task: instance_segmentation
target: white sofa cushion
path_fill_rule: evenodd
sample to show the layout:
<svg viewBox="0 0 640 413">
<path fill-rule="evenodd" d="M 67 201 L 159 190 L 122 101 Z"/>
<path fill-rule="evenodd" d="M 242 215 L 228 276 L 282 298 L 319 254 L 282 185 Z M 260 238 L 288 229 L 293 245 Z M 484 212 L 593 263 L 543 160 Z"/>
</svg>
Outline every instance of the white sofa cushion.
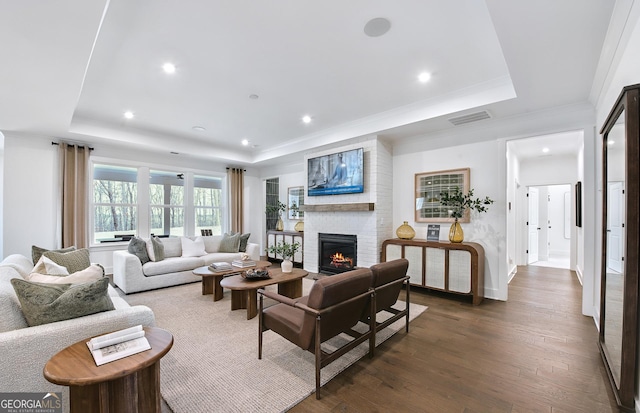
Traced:
<svg viewBox="0 0 640 413">
<path fill-rule="evenodd" d="M 221 235 L 216 235 L 212 236 L 203 236 L 202 239 L 204 240 L 205 246 L 205 251 L 208 253 L 213 253 L 218 252 L 220 244 L 222 237 Z"/>
<path fill-rule="evenodd" d="M 86 269 L 66 276 L 44 274 L 33 272 L 25 279 L 33 282 L 57 284 L 76 284 L 94 281 L 98 280 L 104 276 L 104 272 L 102 267 L 96 264 L 93 264 Z"/>
<path fill-rule="evenodd" d="M 167 238 L 161 238 L 164 248 L 165 258 L 176 257 L 180 257 L 182 254 L 182 246 L 181 237 L 169 237 Z"/>
<path fill-rule="evenodd" d="M 181 237 L 182 257 L 198 257 L 206 255 L 204 240 L 201 237 L 197 237 L 194 241 L 186 237 Z"/>
<path fill-rule="evenodd" d="M 205 265 L 205 262 L 202 257 L 170 257 L 158 262 L 148 262 L 141 267 L 145 276 L 152 276 L 191 270 Z"/>
<path fill-rule="evenodd" d="M 39 260 L 34 267 L 32 271 L 32 275 L 34 273 L 54 275 L 69 275 L 67 268 L 62 265 L 58 264 L 54 262 L 46 256 L 41 256 Z M 25 277 L 25 279 L 29 279 L 29 277 Z"/>
</svg>

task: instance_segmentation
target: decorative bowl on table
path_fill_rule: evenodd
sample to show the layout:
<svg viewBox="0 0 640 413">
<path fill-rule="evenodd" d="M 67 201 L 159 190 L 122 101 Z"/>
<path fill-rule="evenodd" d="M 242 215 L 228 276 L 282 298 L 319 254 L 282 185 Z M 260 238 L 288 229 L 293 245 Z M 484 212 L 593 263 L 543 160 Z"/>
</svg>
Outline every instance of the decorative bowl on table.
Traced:
<svg viewBox="0 0 640 413">
<path fill-rule="evenodd" d="M 268 270 L 267 270 L 263 268 L 258 268 L 254 269 L 250 269 L 244 272 L 242 275 L 246 280 L 261 280 L 270 278 L 270 274 L 269 274 Z"/>
</svg>

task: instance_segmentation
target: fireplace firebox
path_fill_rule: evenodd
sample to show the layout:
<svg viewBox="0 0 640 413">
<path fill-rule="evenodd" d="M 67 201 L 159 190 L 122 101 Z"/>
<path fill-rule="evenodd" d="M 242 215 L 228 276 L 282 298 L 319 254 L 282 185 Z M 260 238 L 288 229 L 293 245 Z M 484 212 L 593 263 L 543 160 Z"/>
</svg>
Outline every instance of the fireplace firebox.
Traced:
<svg viewBox="0 0 640 413">
<path fill-rule="evenodd" d="M 332 275 L 348 271 L 354 269 L 357 264 L 357 235 L 333 234 L 319 233 L 319 257 L 318 261 L 319 265 L 318 272 L 324 274 Z"/>
</svg>

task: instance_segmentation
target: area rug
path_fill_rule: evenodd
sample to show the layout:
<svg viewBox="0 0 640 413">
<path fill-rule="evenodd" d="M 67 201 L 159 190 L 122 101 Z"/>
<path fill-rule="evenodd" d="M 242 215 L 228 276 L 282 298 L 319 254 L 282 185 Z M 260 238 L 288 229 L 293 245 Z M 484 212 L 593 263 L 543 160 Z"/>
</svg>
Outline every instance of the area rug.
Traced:
<svg viewBox="0 0 640 413">
<path fill-rule="evenodd" d="M 270 331 L 263 333 L 263 359 L 258 361 L 258 319 L 246 320 L 246 310 L 230 311 L 230 292 L 226 291 L 223 300 L 213 302 L 213 295 L 201 296 L 201 283 L 185 285 L 123 296 L 132 305 L 146 305 L 152 309 L 156 318 L 156 325 L 171 332 L 174 337 L 174 344 L 171 350 L 161 361 L 161 394 L 174 413 L 217 412 L 277 412 L 286 411 L 314 392 L 315 388 L 314 356 L 292 344 L 280 336 Z M 323 385 L 349 366 L 367 354 L 367 342 L 322 369 L 321 376 Z M 403 319 L 377 333 L 376 344 L 383 342 L 405 326 Z M 426 310 L 425 306 L 410 304 L 411 320 Z M 304 278 L 303 289 L 308 291 L 314 281 Z M 345 340 L 339 336 L 333 340 Z"/>
</svg>

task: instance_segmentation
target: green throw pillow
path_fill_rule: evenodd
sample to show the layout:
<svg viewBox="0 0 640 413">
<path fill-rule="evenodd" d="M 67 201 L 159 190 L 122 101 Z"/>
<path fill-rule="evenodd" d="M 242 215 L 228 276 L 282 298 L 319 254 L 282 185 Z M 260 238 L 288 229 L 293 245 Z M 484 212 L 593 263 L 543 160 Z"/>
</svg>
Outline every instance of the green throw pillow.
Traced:
<svg viewBox="0 0 640 413">
<path fill-rule="evenodd" d="M 33 245 L 32 246 L 32 258 L 34 265 L 39 261 L 43 253 L 48 251 L 61 252 L 68 252 L 73 251 L 77 248 L 74 246 L 72 246 L 60 249 L 51 250 L 40 247 Z"/>
<path fill-rule="evenodd" d="M 230 235 L 225 232 L 219 246 L 218 252 L 235 253 L 239 252 L 240 238 L 240 234 Z"/>
<path fill-rule="evenodd" d="M 15 278 L 11 280 L 12 285 L 20 302 L 23 314 L 29 326 L 41 325 L 79 317 L 105 311 L 114 310 L 113 304 L 108 294 L 109 279 L 104 277 L 96 281 L 79 284 L 47 284 L 27 281 Z"/>
<path fill-rule="evenodd" d="M 57 264 L 66 267 L 69 274 L 81 271 L 87 268 L 91 265 L 90 258 L 90 254 L 88 249 L 84 248 L 73 251 L 67 252 L 46 251 L 42 255 L 48 258 Z"/>
<path fill-rule="evenodd" d="M 152 236 L 147 243 L 147 250 L 148 256 L 150 260 L 156 262 L 164 260 L 165 256 L 164 250 L 164 246 L 161 240 L 157 236 Z"/>
<path fill-rule="evenodd" d="M 147 250 L 146 246 L 146 242 L 140 237 L 134 236 L 130 241 L 128 245 L 128 252 L 132 254 L 137 256 L 140 260 L 142 264 L 144 264 L 150 261 Z"/>
<path fill-rule="evenodd" d="M 249 233 L 244 234 L 240 235 L 239 250 L 239 252 L 246 252 L 247 244 L 248 244 L 248 240 L 251 234 Z"/>
</svg>

